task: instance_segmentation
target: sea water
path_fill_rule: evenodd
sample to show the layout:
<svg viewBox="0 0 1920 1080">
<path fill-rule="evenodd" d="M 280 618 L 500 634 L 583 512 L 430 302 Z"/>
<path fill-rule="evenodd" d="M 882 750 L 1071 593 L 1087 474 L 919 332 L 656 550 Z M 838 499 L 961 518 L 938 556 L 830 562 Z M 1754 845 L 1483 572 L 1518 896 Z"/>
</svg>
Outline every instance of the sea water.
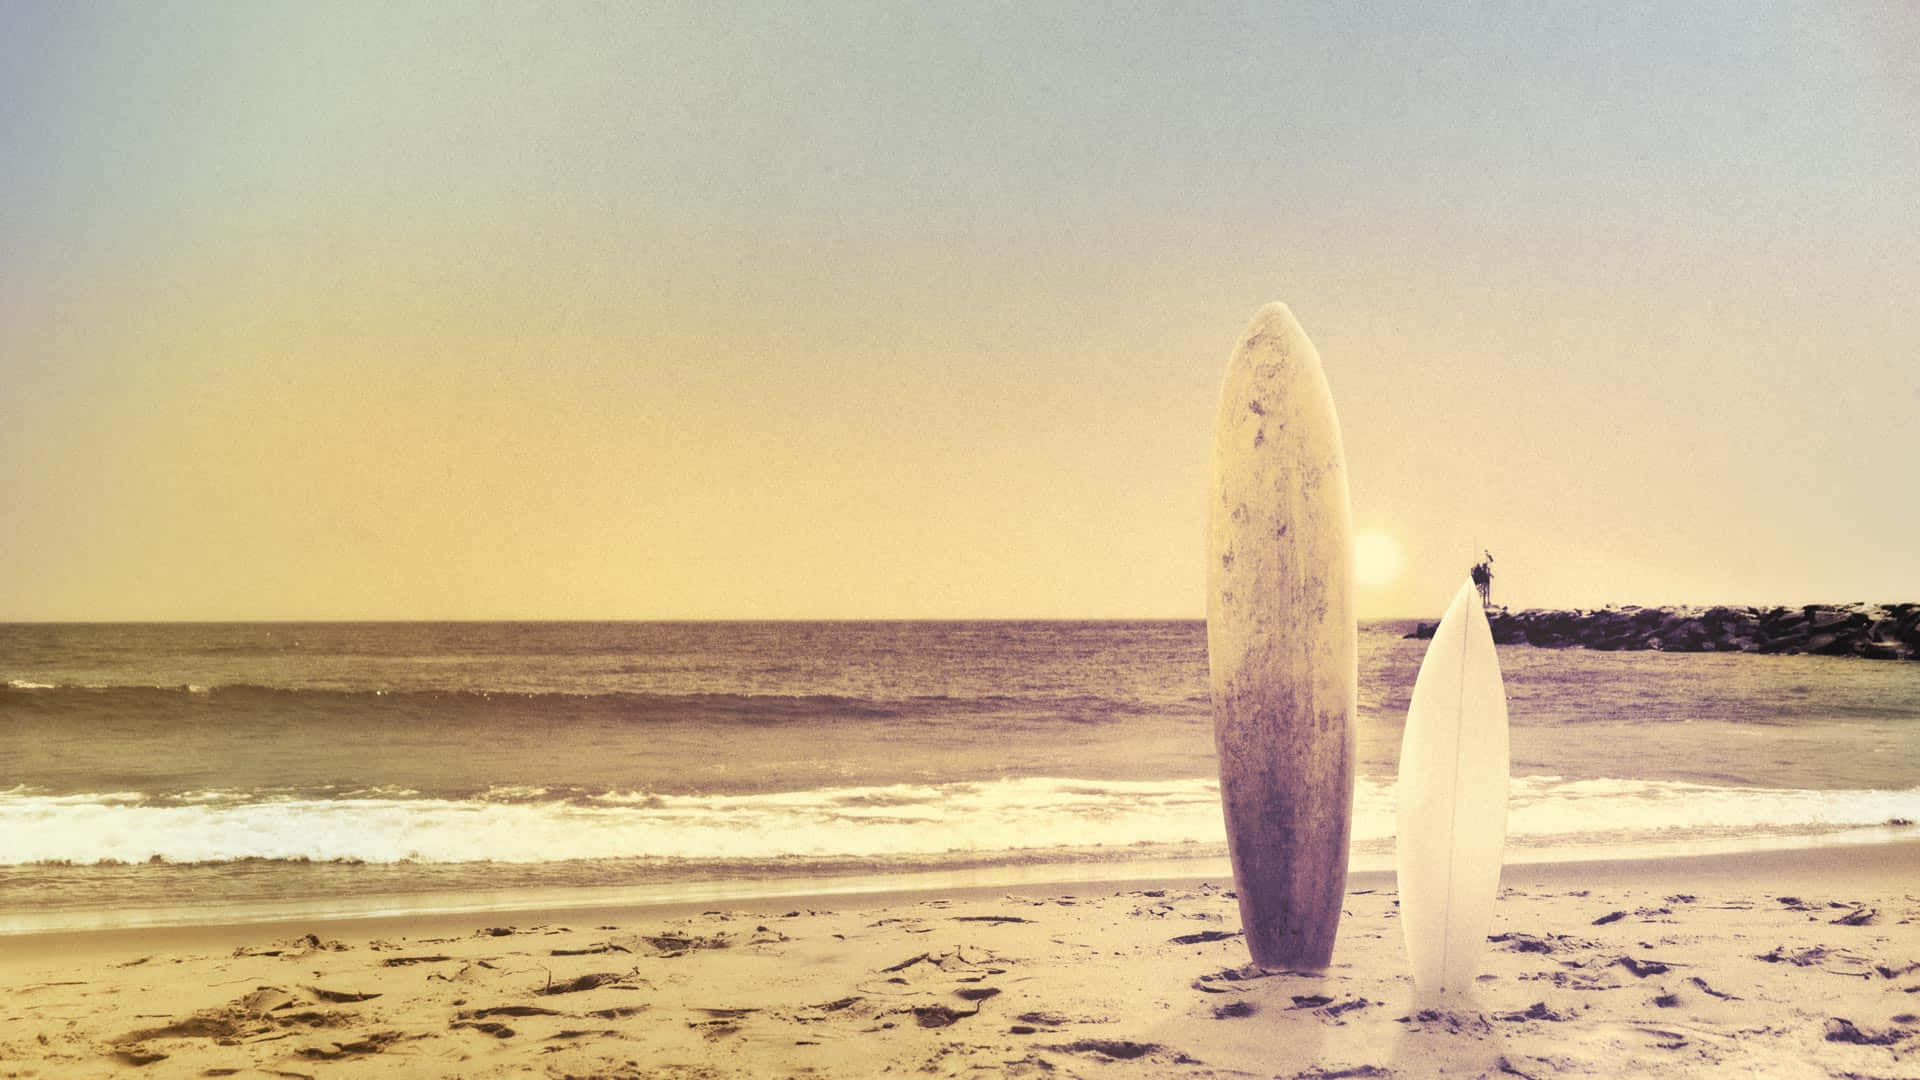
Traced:
<svg viewBox="0 0 1920 1080">
<path fill-rule="evenodd" d="M 321 911 L 446 910 L 615 896 L 723 897 L 771 880 L 901 882 L 961 871 L 984 880 L 1057 879 L 1224 865 L 1202 622 L 512 623 L 0 625 L 0 931 Z M 1820 657 L 1601 651 L 1500 647 L 1512 722 L 1509 861 L 1646 856 L 1731 848 L 1886 841 L 1914 836 L 1920 813 L 1920 663 Z M 1391 866 L 1395 764 L 1407 701 L 1426 643 L 1403 637 L 1411 623 L 1361 627 L 1354 865 Z"/>
</svg>

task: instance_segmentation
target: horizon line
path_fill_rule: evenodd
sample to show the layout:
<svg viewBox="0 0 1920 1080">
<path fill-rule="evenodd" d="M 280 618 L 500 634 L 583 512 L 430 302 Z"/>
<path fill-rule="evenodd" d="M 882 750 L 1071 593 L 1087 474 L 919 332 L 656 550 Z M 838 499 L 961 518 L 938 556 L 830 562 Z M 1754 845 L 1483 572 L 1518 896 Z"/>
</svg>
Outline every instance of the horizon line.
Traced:
<svg viewBox="0 0 1920 1080">
<path fill-rule="evenodd" d="M 0 626 L 227 625 L 266 624 L 295 625 L 526 624 L 682 624 L 686 623 L 747 624 L 844 623 L 1148 623 L 1207 622 L 1204 614 L 1186 615 L 802 616 L 624 616 L 316 617 L 286 616 L 186 618 L 0 618 Z M 1891 607 L 1915 601 L 1856 601 L 1754 604 L 1750 603 L 1613 603 L 1567 607 L 1516 607 L 1506 604 L 1489 604 L 1488 611 L 1551 611 L 1580 612 L 1640 608 L 1710 609 L 1718 607 L 1764 609 L 1817 607 L 1840 609 L 1854 607 Z M 1421 614 L 1373 614 L 1356 617 L 1356 623 L 1438 620 L 1439 613 Z"/>
<path fill-rule="evenodd" d="M 1206 622 L 1205 615 L 1107 615 L 1073 616 L 1052 615 L 1048 616 L 737 616 L 587 617 L 559 616 L 521 617 L 296 617 L 284 616 L 237 618 L 129 618 L 105 619 L 45 618 L 14 619 L 0 618 L 0 626 L 59 625 L 225 625 L 248 624 L 319 625 L 364 625 L 537 623 L 541 624 L 616 623 L 645 624 L 703 623 L 767 624 L 772 623 L 1087 623 Z M 1356 621 L 1410 621 L 1424 617 L 1417 615 L 1368 615 Z"/>
</svg>

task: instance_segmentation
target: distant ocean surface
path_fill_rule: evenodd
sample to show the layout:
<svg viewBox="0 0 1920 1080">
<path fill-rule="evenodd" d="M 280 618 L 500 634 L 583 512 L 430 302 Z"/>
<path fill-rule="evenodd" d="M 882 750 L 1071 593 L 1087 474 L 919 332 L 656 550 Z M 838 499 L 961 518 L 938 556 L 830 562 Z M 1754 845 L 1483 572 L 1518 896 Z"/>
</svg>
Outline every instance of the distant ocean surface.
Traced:
<svg viewBox="0 0 1920 1080">
<path fill-rule="evenodd" d="M 194 921 L 291 911 L 452 909 L 625 888 L 695 896 L 765 879 L 954 872 L 1086 875 L 1089 867 L 1223 856 L 1202 622 L 596 623 L 0 625 L 0 931 L 136 922 Z M 1819 657 L 1557 650 L 1501 647 L 1513 728 L 1509 861 L 1889 840 L 1920 835 L 1920 664 Z M 1392 865 L 1393 785 L 1402 718 L 1426 642 L 1402 639 L 1410 622 L 1362 626 L 1355 866 Z"/>
</svg>

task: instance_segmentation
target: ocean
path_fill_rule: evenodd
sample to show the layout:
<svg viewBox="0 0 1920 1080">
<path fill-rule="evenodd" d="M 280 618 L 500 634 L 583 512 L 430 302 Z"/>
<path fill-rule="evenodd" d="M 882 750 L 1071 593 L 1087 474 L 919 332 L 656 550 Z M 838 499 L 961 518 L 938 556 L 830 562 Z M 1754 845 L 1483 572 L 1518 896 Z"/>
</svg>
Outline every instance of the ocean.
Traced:
<svg viewBox="0 0 1920 1080">
<path fill-rule="evenodd" d="M 1069 880 L 1154 872 L 1225 873 L 1202 622 L 1057 622 L 9 624 L 0 638 L 0 932 L 276 917 L 303 913 L 485 910 L 514 904 L 726 897 L 804 878 L 812 889 L 939 881 Z M 1920 836 L 1920 663 L 1818 657 L 1502 648 L 1513 735 L 1508 861 L 1667 856 L 1700 851 L 1895 840 Z M 1362 625 L 1354 867 L 1391 867 L 1394 777 L 1402 720 L 1426 642 L 1404 638 L 1411 622 Z"/>
</svg>

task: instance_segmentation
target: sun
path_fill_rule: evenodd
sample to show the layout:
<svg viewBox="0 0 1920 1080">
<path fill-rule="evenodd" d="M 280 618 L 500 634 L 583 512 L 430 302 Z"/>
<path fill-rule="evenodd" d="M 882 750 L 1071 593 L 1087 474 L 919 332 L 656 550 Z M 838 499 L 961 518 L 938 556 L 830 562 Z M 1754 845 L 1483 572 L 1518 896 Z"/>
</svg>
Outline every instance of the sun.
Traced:
<svg viewBox="0 0 1920 1080">
<path fill-rule="evenodd" d="M 1354 544 L 1356 582 L 1363 588 L 1383 588 L 1397 581 L 1402 571 L 1404 562 L 1401 546 L 1393 535 L 1383 529 L 1369 528 L 1356 533 Z"/>
</svg>

